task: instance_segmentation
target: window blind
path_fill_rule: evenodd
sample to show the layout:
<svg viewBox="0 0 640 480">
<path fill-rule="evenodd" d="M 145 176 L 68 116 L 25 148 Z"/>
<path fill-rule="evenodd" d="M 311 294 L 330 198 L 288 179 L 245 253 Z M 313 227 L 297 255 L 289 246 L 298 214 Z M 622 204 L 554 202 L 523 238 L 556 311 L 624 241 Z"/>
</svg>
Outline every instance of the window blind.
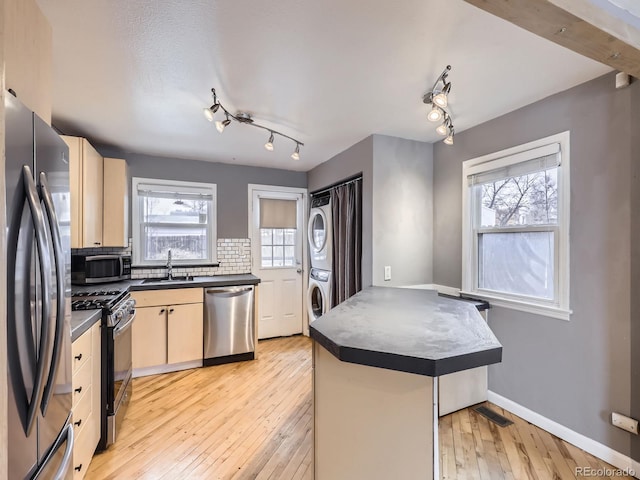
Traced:
<svg viewBox="0 0 640 480">
<path fill-rule="evenodd" d="M 260 228 L 274 228 L 293 229 L 297 228 L 297 204 L 296 200 L 288 200 L 265 198 L 260 198 Z"/>
<path fill-rule="evenodd" d="M 561 165 L 560 145 L 555 143 L 502 159 L 506 165 L 487 171 L 482 171 L 481 164 L 473 168 L 478 172 L 472 174 L 467 177 L 469 185 L 473 185 L 484 184 L 498 181 L 513 177 L 517 177 L 540 172 L 557 167 Z"/>
<path fill-rule="evenodd" d="M 143 184 L 138 184 L 137 190 L 138 196 L 145 197 L 164 198 L 178 200 L 195 200 L 199 201 L 208 200 L 213 200 L 213 196 L 211 190 L 185 187 L 174 187 L 161 185 Z"/>
</svg>

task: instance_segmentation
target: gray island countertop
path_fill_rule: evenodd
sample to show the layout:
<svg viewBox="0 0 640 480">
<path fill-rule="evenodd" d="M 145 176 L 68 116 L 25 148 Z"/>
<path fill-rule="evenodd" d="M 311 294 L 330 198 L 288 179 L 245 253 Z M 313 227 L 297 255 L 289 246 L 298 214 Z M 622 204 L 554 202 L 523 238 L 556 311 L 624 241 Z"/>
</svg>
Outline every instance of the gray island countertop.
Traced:
<svg viewBox="0 0 640 480">
<path fill-rule="evenodd" d="M 310 324 L 310 336 L 341 361 L 434 377 L 500 362 L 502 357 L 502 347 L 473 304 L 449 298 L 439 297 L 435 291 L 384 287 L 367 287 Z"/>
</svg>

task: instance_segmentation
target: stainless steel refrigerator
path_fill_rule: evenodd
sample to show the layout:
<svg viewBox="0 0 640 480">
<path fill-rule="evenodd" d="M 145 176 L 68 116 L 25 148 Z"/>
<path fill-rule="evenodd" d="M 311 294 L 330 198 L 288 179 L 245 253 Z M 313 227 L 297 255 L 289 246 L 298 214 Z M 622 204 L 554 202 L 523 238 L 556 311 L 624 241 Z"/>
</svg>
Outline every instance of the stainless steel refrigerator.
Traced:
<svg viewBox="0 0 640 480">
<path fill-rule="evenodd" d="M 10 93 L 5 93 L 6 193 L 7 249 L 4 253 L 7 260 L 7 343 L 8 365 L 8 455 L 10 480 L 35 479 L 70 479 L 73 442 L 71 415 L 70 254 L 70 205 L 68 148 L 54 130 L 27 108 Z"/>
</svg>

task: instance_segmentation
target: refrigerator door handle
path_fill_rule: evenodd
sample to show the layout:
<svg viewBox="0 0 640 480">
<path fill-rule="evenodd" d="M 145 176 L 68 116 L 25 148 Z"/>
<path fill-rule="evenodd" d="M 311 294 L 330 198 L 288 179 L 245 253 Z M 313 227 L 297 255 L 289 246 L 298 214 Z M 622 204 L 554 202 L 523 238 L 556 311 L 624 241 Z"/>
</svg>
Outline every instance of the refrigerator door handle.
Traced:
<svg viewBox="0 0 640 480">
<path fill-rule="evenodd" d="M 49 402 L 53 394 L 62 347 L 65 317 L 65 270 L 64 255 L 59 227 L 59 223 L 45 173 L 41 172 L 39 175 L 39 192 L 47 215 L 53 247 L 55 265 L 56 289 L 56 317 L 53 346 L 53 351 L 50 364 L 48 377 L 43 396 L 41 407 L 42 414 L 46 415 Z"/>
<path fill-rule="evenodd" d="M 38 194 L 33 178 L 31 170 L 26 164 L 22 166 L 22 176 L 25 194 L 30 210 L 35 232 L 36 246 L 40 260 L 39 265 L 42 294 L 41 323 L 41 329 L 37 359 L 34 386 L 28 408 L 27 419 L 27 434 L 29 435 L 34 423 L 43 394 L 45 378 L 47 371 L 47 362 L 51 355 L 50 328 L 49 316 L 51 299 L 49 284 L 51 276 L 49 249 L 47 243 L 44 215 L 40 205 Z"/>
<path fill-rule="evenodd" d="M 55 454 L 62 444 L 66 441 L 67 443 L 61 463 L 53 477 L 47 476 L 47 479 L 58 480 L 62 480 L 66 479 L 72 462 L 72 456 L 74 444 L 74 432 L 72 424 L 68 424 L 63 430 L 52 446 L 51 452 L 31 480 L 39 480 L 51 458 L 54 458 Z"/>
</svg>

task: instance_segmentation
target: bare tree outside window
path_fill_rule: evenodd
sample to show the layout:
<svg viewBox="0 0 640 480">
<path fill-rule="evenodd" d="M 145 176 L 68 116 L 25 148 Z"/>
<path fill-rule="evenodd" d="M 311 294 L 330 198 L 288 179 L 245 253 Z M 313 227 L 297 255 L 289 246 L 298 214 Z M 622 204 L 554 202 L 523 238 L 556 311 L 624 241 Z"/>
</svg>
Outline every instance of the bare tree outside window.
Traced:
<svg viewBox="0 0 640 480">
<path fill-rule="evenodd" d="M 484 223 L 486 215 L 483 219 L 483 226 L 495 226 L 504 227 L 516 225 L 526 225 L 557 224 L 557 212 L 558 202 L 557 193 L 557 168 L 539 172 L 500 180 L 488 183 L 482 185 L 482 205 L 495 213 L 494 223 L 490 225 Z"/>
</svg>

